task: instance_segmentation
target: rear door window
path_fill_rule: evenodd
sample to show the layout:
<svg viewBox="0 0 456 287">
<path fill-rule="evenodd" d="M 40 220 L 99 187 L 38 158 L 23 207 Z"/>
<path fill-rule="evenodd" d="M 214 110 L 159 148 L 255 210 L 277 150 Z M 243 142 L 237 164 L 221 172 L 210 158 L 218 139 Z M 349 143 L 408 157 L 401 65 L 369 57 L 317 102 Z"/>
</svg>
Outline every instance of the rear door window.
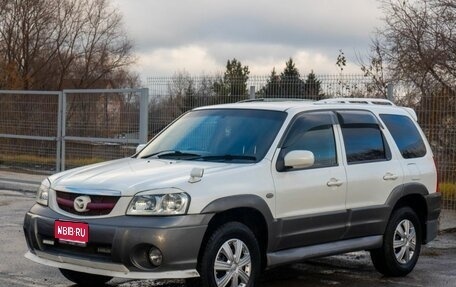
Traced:
<svg viewBox="0 0 456 287">
<path fill-rule="evenodd" d="M 377 119 L 374 115 L 369 112 L 363 111 L 337 111 L 339 121 L 342 131 L 347 159 L 348 164 L 352 164 L 377 161 L 385 161 L 390 159 L 390 153 Z"/>
<path fill-rule="evenodd" d="M 414 158 L 423 157 L 426 153 L 426 148 L 423 140 L 417 128 L 410 118 L 406 116 L 400 115 L 385 114 L 381 114 L 380 117 L 390 132 L 395 142 L 403 157 L 407 159 L 410 158 Z"/>
</svg>

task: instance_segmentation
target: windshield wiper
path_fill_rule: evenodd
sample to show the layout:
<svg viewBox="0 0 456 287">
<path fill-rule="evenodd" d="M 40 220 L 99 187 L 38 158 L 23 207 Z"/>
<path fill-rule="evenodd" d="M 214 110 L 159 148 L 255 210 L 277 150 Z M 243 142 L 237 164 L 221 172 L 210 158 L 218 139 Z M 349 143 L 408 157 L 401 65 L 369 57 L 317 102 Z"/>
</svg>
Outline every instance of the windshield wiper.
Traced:
<svg viewBox="0 0 456 287">
<path fill-rule="evenodd" d="M 257 158 L 253 156 L 243 155 L 235 155 L 227 154 L 225 155 L 217 155 L 205 156 L 201 156 L 200 159 L 205 160 L 241 160 L 256 161 L 257 159 Z"/>
<path fill-rule="evenodd" d="M 142 158 L 148 158 L 153 157 L 160 158 L 168 156 L 174 157 L 174 156 L 193 157 L 198 157 L 196 158 L 202 157 L 198 154 L 183 152 L 182 152 L 178 150 L 165 150 L 160 152 L 152 153 L 152 154 L 141 157 Z"/>
</svg>

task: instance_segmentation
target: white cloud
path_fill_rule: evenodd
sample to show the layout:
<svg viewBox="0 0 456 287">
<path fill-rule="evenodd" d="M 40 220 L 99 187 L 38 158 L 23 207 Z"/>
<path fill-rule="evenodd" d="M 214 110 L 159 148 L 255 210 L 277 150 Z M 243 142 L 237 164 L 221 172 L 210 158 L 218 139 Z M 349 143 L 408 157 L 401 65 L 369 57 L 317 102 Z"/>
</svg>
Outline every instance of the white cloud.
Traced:
<svg viewBox="0 0 456 287">
<path fill-rule="evenodd" d="M 266 1 L 262 0 L 194 0 L 190 1 L 174 0 L 157 0 L 151 1 L 129 0 L 114 0 L 113 2 L 123 15 L 126 29 L 135 44 L 138 56 L 137 69 L 143 78 L 156 75 L 171 75 L 176 71 L 186 69 L 190 74 L 210 73 L 223 70 L 227 60 L 234 57 L 249 66 L 252 74 L 269 74 L 274 66 L 278 72 L 282 70 L 285 62 L 289 57 L 293 57 L 302 73 L 307 73 L 312 69 L 317 73 L 338 73 L 335 63 L 339 49 L 343 49 L 349 63 L 344 72 L 349 73 L 360 73 L 359 69 L 356 65 L 355 52 L 363 53 L 368 49 L 374 28 L 380 25 L 380 12 L 377 0 L 321 0 L 317 1 L 299 0 Z"/>
<path fill-rule="evenodd" d="M 194 75 L 221 73 L 225 70 L 226 59 L 230 59 L 229 55 L 222 55 L 211 53 L 214 49 L 213 47 L 204 47 L 196 45 L 190 45 L 169 49 L 157 49 L 147 53 L 139 53 L 137 63 L 135 69 L 144 79 L 150 76 L 168 76 L 174 74 L 175 72 L 184 70 Z M 335 65 L 336 57 L 330 57 L 325 54 L 319 52 L 308 50 L 298 50 L 290 54 L 286 53 L 293 50 L 283 48 L 286 52 L 275 57 L 274 51 L 279 48 L 266 45 L 238 45 L 237 50 L 246 52 L 243 57 L 238 58 L 243 64 L 248 66 L 252 75 L 269 75 L 273 68 L 279 73 L 284 69 L 285 63 L 289 57 L 293 58 L 297 67 L 303 76 L 312 70 L 318 74 L 335 74 L 339 72 L 339 68 Z M 360 73 L 359 67 L 353 64 L 350 64 L 344 68 L 344 73 Z M 231 44 L 218 44 L 217 52 L 229 51 L 233 48 Z"/>
<path fill-rule="evenodd" d="M 186 46 L 167 49 L 157 49 L 147 53 L 138 53 L 138 60 L 134 69 L 144 77 L 152 76 L 171 75 L 177 71 L 185 70 L 191 74 L 200 74 L 206 72 L 208 73 L 222 70 L 223 68 L 208 54 L 206 49 L 198 46 L 190 45 L 191 46 Z"/>
</svg>

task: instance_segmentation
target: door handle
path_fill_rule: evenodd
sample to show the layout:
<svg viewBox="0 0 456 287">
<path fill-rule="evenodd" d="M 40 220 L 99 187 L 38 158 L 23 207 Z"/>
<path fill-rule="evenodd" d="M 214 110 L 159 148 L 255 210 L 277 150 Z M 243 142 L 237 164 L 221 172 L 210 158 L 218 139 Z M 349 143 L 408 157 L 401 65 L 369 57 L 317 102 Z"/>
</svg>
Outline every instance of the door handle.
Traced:
<svg viewBox="0 0 456 287">
<path fill-rule="evenodd" d="M 399 177 L 398 176 L 392 173 L 388 172 L 383 176 L 384 181 L 385 180 L 395 180 Z"/>
<path fill-rule="evenodd" d="M 331 178 L 327 183 L 327 186 L 330 187 L 337 187 L 342 185 L 343 183 L 343 182 L 335 178 Z"/>
</svg>

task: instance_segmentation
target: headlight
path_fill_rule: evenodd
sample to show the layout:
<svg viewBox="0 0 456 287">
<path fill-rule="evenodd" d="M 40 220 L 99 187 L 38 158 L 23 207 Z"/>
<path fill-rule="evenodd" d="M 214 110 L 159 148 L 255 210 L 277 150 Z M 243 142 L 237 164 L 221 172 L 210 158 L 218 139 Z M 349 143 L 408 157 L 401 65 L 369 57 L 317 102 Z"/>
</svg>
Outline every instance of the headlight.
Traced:
<svg viewBox="0 0 456 287">
<path fill-rule="evenodd" d="M 37 192 L 36 201 L 36 202 L 45 206 L 49 205 L 48 204 L 48 202 L 50 187 L 50 183 L 48 179 L 44 179 L 46 180 L 43 180 Z"/>
<path fill-rule="evenodd" d="M 149 195 L 150 192 L 141 193 L 134 196 L 128 207 L 127 211 L 127 215 L 172 215 L 185 214 L 187 210 L 190 199 L 189 195 L 185 193 L 150 194 Z"/>
</svg>

